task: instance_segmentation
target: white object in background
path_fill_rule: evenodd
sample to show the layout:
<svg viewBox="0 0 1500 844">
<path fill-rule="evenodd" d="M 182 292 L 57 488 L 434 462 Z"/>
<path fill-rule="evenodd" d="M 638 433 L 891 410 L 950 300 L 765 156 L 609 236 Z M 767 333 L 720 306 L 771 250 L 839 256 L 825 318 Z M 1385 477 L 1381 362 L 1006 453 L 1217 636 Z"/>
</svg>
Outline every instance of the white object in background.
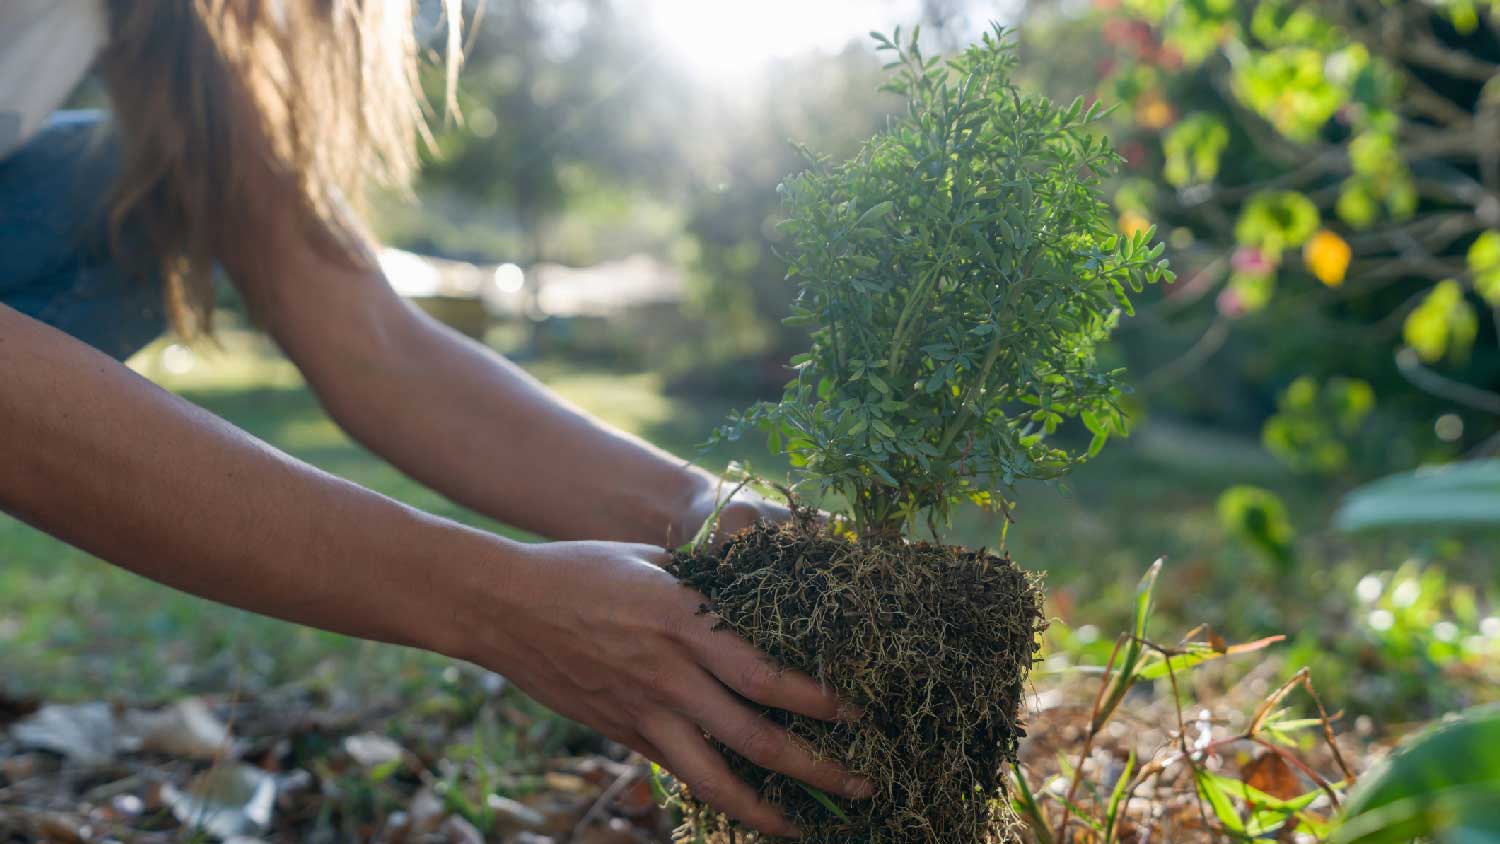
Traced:
<svg viewBox="0 0 1500 844">
<path fill-rule="evenodd" d="M 29 138 L 53 112 L 60 108 L 81 81 L 108 39 L 107 15 L 100 0 L 3 0 L 0 4 L 0 159 Z"/>
</svg>

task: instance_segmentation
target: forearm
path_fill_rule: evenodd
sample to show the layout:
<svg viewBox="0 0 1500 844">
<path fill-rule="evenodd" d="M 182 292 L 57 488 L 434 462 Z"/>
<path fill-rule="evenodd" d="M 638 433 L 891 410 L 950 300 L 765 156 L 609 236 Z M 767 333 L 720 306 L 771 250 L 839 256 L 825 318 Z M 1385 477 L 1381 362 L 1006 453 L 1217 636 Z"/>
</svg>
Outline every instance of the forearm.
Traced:
<svg viewBox="0 0 1500 844">
<path fill-rule="evenodd" d="M 477 511 L 552 539 L 597 539 L 662 544 L 680 540 L 698 527 L 681 524 L 689 500 L 713 487 L 713 477 L 683 461 L 573 408 L 522 370 L 491 351 L 409 311 L 386 316 L 382 341 L 365 365 L 350 365 L 355 356 L 335 355 L 332 365 L 317 365 L 326 355 L 297 355 L 314 386 L 330 412 L 349 433 L 418 480 Z"/>
<path fill-rule="evenodd" d="M 486 541 L 501 542 L 419 513 L 390 500 L 299 463 L 130 373 L 123 367 L 53 330 L 0 306 L 0 507 L 33 525 L 106 560 L 173 587 L 245 609 L 350 635 L 450 651 L 458 646 L 424 625 L 444 616 L 445 595 L 431 585 L 440 581 L 462 584 L 462 567 Z M 435 578 L 434 568 L 453 569 Z"/>
</svg>

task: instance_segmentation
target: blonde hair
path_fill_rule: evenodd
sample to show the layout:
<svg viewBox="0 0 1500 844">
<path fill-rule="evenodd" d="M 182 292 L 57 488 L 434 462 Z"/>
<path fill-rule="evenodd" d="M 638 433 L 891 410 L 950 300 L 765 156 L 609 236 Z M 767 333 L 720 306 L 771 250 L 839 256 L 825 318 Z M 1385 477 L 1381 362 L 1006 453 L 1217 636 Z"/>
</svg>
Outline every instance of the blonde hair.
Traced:
<svg viewBox="0 0 1500 844">
<path fill-rule="evenodd" d="M 243 237 L 251 185 L 268 177 L 283 180 L 290 207 L 277 212 L 298 214 L 321 246 L 356 266 L 370 260 L 354 209 L 372 182 L 404 188 L 416 168 L 418 141 L 427 136 L 427 105 L 420 84 L 413 0 L 108 0 L 111 38 L 100 61 L 121 143 L 121 169 L 108 206 L 111 240 L 121 261 L 162 278 L 168 316 L 178 333 L 189 337 L 212 330 L 214 262 Z M 452 106 L 459 58 L 459 0 L 442 0 L 447 23 L 447 101 Z M 136 243 L 122 235 L 128 222 Z"/>
</svg>

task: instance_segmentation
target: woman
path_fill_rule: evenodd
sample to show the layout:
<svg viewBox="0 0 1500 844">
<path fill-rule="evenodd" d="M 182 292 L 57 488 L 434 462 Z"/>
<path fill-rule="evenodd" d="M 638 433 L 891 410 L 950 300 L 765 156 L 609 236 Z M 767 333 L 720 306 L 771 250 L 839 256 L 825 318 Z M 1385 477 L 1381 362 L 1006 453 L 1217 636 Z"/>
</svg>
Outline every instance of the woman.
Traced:
<svg viewBox="0 0 1500 844">
<path fill-rule="evenodd" d="M 831 791 L 864 797 L 869 786 L 806 753 L 744 700 L 827 719 L 840 717 L 839 704 L 806 676 L 776 672 L 761 655 L 696 613 L 703 599 L 662 571 L 664 551 L 702 523 L 715 504 L 715 479 L 566 405 L 507 361 L 433 323 L 391 293 L 352 211 L 369 176 L 399 184 L 411 171 L 423 113 L 417 87 L 411 0 L 8 0 L 0 6 L 0 472 L 0 509 L 117 565 L 196 595 L 322 629 L 431 650 L 493 668 L 551 707 L 664 764 L 707 801 L 766 832 L 795 835 L 780 813 L 733 776 L 705 733 L 761 764 Z M 213 266 L 226 270 L 256 320 L 299 367 L 331 415 L 349 434 L 406 472 L 466 506 L 557 541 L 527 546 L 434 517 L 302 464 L 141 379 L 118 363 L 169 325 L 186 337 L 211 330 Z M 111 126 L 77 114 L 48 117 L 96 58 L 112 102 Z M 765 501 L 733 504 L 729 524 L 785 515 Z"/>
</svg>

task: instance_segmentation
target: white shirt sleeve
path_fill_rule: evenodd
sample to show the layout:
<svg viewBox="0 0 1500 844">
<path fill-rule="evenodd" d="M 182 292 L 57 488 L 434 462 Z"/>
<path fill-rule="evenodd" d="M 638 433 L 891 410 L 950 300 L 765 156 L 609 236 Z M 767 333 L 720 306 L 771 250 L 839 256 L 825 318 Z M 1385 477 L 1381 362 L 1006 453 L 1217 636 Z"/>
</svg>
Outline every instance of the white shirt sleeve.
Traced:
<svg viewBox="0 0 1500 844">
<path fill-rule="evenodd" d="M 82 79 L 107 40 L 108 26 L 102 0 L 0 0 L 0 158 L 7 154 L 35 133 L 52 112 L 59 108 Z"/>
</svg>

